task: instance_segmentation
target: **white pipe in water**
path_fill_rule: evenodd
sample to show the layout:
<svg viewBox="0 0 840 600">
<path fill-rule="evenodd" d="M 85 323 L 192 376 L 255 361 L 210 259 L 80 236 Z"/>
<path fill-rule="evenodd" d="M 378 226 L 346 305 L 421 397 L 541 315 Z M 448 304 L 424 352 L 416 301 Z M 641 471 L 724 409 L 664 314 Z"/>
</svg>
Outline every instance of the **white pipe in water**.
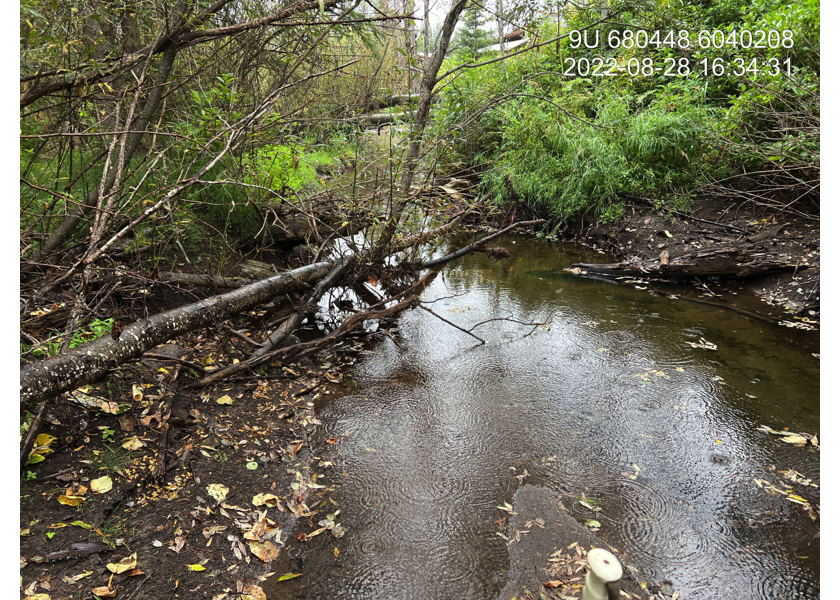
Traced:
<svg viewBox="0 0 840 600">
<path fill-rule="evenodd" d="M 583 591 L 582 600 L 608 600 L 607 583 L 618 581 L 623 576 L 623 569 L 617 558 L 611 553 L 603 549 L 595 548 L 589 552 L 587 558 L 590 568 L 586 578 L 585 586 Z"/>
</svg>

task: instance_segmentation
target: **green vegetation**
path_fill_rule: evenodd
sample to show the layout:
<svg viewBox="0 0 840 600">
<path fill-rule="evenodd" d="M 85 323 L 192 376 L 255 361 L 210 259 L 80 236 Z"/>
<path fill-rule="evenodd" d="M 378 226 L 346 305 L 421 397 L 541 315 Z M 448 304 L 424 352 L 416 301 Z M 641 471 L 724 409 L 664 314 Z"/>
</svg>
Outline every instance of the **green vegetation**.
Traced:
<svg viewBox="0 0 840 600">
<path fill-rule="evenodd" d="M 626 196 L 642 196 L 664 206 L 681 206 L 702 192 L 738 196 L 746 185 L 771 207 L 814 199 L 813 178 L 802 174 L 819 168 L 819 4 L 811 1 L 793 7 L 779 1 L 733 2 L 675 2 L 654 0 L 620 9 L 610 21 L 628 24 L 610 38 L 614 25 L 589 28 L 586 39 L 580 33 L 504 61 L 460 73 L 444 90 L 437 135 L 448 138 L 447 160 L 482 170 L 482 189 L 494 203 L 516 202 L 539 214 L 551 216 L 563 223 L 590 212 L 607 221 L 621 214 Z M 601 13 L 566 9 L 546 16 L 538 24 L 541 41 L 593 25 Z M 775 48 L 733 47 L 743 30 L 782 32 Z M 673 43 L 633 47 L 637 40 L 653 39 L 653 32 L 682 31 L 692 32 L 681 49 L 678 34 Z M 720 30 L 715 42 L 708 33 L 701 50 L 697 33 Z M 674 77 L 655 67 L 673 67 L 675 73 L 683 64 L 691 67 Z M 595 64 L 603 75 L 612 68 L 610 76 L 593 76 Z M 717 74 L 725 64 L 730 72 Z"/>
<path fill-rule="evenodd" d="M 68 348 L 72 349 L 88 342 L 110 334 L 114 323 L 114 318 L 102 319 L 94 318 L 87 327 L 82 327 L 78 328 L 74 331 L 70 342 Z M 64 334 L 60 332 L 54 332 L 41 344 L 34 346 L 21 343 L 21 356 L 29 354 L 36 357 L 51 357 L 56 355 L 60 349 L 64 340 Z"/>
<path fill-rule="evenodd" d="M 96 455 L 92 461 L 93 468 L 108 475 L 114 475 L 126 469 L 131 463 L 131 456 L 129 452 L 119 447 L 111 446 L 107 446 L 101 452 Z M 105 437 L 105 431 L 103 431 L 103 440 L 108 441 Z M 111 436 L 116 432 L 111 431 Z"/>
</svg>

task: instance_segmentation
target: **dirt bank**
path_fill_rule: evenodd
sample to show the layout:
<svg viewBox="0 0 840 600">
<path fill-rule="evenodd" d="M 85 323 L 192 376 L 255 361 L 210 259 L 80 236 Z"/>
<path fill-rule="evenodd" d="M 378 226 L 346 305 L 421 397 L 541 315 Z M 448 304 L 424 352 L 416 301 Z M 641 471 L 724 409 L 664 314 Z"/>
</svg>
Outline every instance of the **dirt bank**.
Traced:
<svg viewBox="0 0 840 600">
<path fill-rule="evenodd" d="M 264 599 L 260 586 L 273 572 L 271 564 L 299 518 L 321 520 L 336 509 L 321 505 L 319 480 L 332 464 L 320 458 L 322 448 L 314 447 L 310 437 L 320 422 L 313 416 L 313 401 L 318 395 L 336 393 L 347 358 L 329 355 L 318 357 L 318 365 L 305 361 L 221 384 L 205 391 L 185 389 L 189 378 L 173 382 L 176 367 L 182 363 L 148 360 L 125 366 L 74 400 L 61 398 L 49 407 L 41 433 L 50 436 L 45 461 L 26 467 L 21 485 L 20 530 L 21 593 L 36 598 L 99 598 L 150 599 L 169 598 Z M 196 335 L 180 340 L 183 359 L 205 368 L 220 359 L 214 345 Z"/>
<path fill-rule="evenodd" d="M 670 261 L 702 249 L 745 244 L 786 260 L 792 267 L 753 278 L 727 281 L 721 278 L 710 278 L 704 281 L 709 293 L 719 293 L 723 284 L 734 285 L 756 295 L 767 308 L 755 312 L 789 322 L 800 328 L 809 328 L 815 325 L 820 313 L 820 220 L 768 211 L 752 205 L 737 205 L 714 198 L 701 198 L 696 201 L 691 213 L 660 211 L 644 200 L 629 200 L 624 216 L 612 224 L 585 224 L 573 238 L 632 263 L 659 259 L 665 252 Z"/>
</svg>

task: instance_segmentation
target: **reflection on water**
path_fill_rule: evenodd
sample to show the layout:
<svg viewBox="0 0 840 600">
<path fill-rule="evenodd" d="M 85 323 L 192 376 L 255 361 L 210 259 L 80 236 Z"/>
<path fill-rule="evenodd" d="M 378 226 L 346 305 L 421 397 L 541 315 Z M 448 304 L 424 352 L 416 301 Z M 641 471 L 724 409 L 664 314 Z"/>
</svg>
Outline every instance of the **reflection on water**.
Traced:
<svg viewBox="0 0 840 600">
<path fill-rule="evenodd" d="M 753 480 L 782 481 L 776 470 L 794 469 L 819 483 L 819 456 L 813 448 L 795 448 L 757 430 L 758 425 L 815 433 L 819 427 L 818 361 L 799 345 L 808 334 L 765 325 L 739 315 L 604 282 L 567 277 L 561 269 L 582 257 L 517 235 L 504 240 L 513 258 L 499 263 L 478 254 L 449 265 L 424 294 L 435 311 L 466 328 L 493 316 L 551 324 L 536 328 L 508 321 L 494 321 L 476 329 L 486 346 L 421 310 L 403 315 L 398 333 L 382 342 L 357 367 L 358 393 L 325 403 L 320 412 L 326 434 L 340 438 L 340 464 L 331 480 L 347 533 L 342 540 L 314 538 L 305 552 L 302 577 L 270 588 L 268 598 L 494 598 L 504 585 L 508 552 L 493 523 L 502 515 L 496 506 L 511 499 L 521 481 L 555 488 L 580 521 L 592 516 L 573 499 L 582 492 L 600 504 L 601 536 L 651 580 L 668 581 L 687 598 L 819 598 L 819 531 L 800 506 L 762 491 Z M 689 347 L 701 337 L 717 345 L 717 352 Z"/>
</svg>

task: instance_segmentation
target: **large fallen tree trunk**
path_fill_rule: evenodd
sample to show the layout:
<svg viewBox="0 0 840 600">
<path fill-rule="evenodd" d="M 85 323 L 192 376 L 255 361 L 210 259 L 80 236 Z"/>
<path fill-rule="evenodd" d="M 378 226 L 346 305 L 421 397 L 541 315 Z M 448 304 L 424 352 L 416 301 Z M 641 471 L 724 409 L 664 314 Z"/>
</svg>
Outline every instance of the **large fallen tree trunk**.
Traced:
<svg viewBox="0 0 840 600">
<path fill-rule="evenodd" d="M 202 287 L 210 287 L 230 289 L 236 289 L 258 282 L 254 279 L 238 278 L 190 273 L 160 272 L 160 281 L 167 283 L 178 284 Z"/>
<path fill-rule="evenodd" d="M 702 249 L 674 258 L 669 257 L 666 251 L 657 259 L 627 262 L 599 264 L 591 263 L 575 263 L 570 268 L 575 274 L 612 278 L 627 276 L 634 277 L 680 280 L 709 277 L 730 278 L 749 278 L 772 272 L 796 268 L 797 264 L 790 261 L 790 257 L 767 252 L 759 246 L 749 244 L 745 245 L 728 245 Z"/>
<path fill-rule="evenodd" d="M 279 328 L 269 335 L 266 341 L 252 354 L 251 358 L 266 354 L 283 342 L 302 322 L 306 315 L 307 311 L 311 310 L 329 288 L 335 285 L 344 274 L 351 262 L 351 258 L 347 256 L 339 260 L 331 272 L 317 284 L 306 298 L 302 307 L 290 316 Z"/>
<path fill-rule="evenodd" d="M 369 109 L 378 110 L 404 105 L 412 102 L 416 103 L 419 97 L 419 94 L 409 94 L 407 95 L 394 95 L 388 98 L 380 98 L 371 100 L 367 106 Z"/>
<path fill-rule="evenodd" d="M 20 374 L 20 401 L 26 404 L 39 401 L 97 379 L 113 368 L 178 335 L 223 321 L 234 315 L 268 301 L 275 296 L 291 291 L 304 282 L 315 281 L 327 275 L 334 266 L 333 262 L 319 262 L 271 277 L 233 291 L 143 319 L 125 327 L 118 338 L 103 337 L 52 358 L 24 366 Z"/>
<path fill-rule="evenodd" d="M 404 121 L 409 117 L 408 113 L 372 113 L 374 114 L 363 115 L 355 118 L 354 120 L 360 123 L 373 124 L 377 125 L 392 124 L 400 121 Z"/>
<path fill-rule="evenodd" d="M 344 236 L 352 236 L 361 231 L 370 224 L 366 221 L 354 220 L 344 225 L 338 224 L 333 226 L 328 223 L 321 223 L 311 222 L 304 218 L 295 217 L 284 220 L 283 225 L 273 224 L 268 226 L 269 233 L 274 243 L 299 243 L 306 242 L 313 238 L 323 240 L 333 234 Z"/>
<path fill-rule="evenodd" d="M 366 321 L 386 318 L 394 316 L 401 311 L 412 306 L 419 299 L 415 290 L 423 287 L 435 276 L 435 272 L 429 271 L 426 275 L 393 298 L 382 300 L 371 308 L 376 308 L 402 297 L 400 301 L 390 307 L 353 314 L 346 319 L 334 331 L 322 338 L 286 347 L 277 348 L 267 353 L 256 356 L 252 356 L 245 360 L 213 372 L 187 387 L 202 387 L 222 380 L 239 371 L 257 366 L 273 359 L 287 360 L 293 358 L 298 358 L 312 353 L 345 336 L 358 328 Z"/>
</svg>

